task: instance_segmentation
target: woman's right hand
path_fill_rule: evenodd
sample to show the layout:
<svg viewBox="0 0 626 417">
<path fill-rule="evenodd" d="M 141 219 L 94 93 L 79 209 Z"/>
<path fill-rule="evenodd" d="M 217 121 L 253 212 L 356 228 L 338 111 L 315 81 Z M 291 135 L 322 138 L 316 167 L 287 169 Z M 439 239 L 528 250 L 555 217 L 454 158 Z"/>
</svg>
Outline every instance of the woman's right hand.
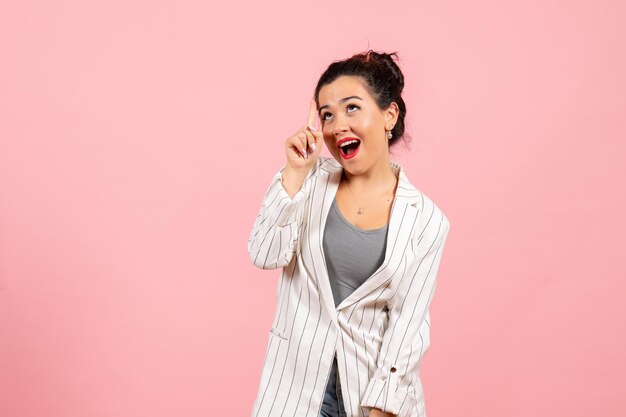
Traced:
<svg viewBox="0 0 626 417">
<path fill-rule="evenodd" d="M 318 119 L 317 105 L 313 97 L 310 102 L 310 106 L 306 124 L 286 140 L 285 146 L 287 161 L 285 170 L 295 175 L 304 177 L 315 164 L 319 156 L 323 143 L 323 133 L 316 129 L 315 124 Z"/>
</svg>

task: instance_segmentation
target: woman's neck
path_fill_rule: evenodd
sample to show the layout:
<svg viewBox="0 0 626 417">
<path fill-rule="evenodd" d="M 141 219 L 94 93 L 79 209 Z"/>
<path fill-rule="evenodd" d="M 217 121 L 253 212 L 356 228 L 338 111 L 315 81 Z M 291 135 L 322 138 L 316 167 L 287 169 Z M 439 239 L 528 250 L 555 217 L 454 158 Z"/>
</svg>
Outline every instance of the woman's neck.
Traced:
<svg viewBox="0 0 626 417">
<path fill-rule="evenodd" d="M 344 181 L 348 182 L 350 188 L 354 193 L 363 194 L 380 194 L 387 190 L 392 189 L 396 182 L 397 177 L 388 160 L 382 162 L 371 169 L 361 174 L 355 175 L 351 174 L 344 169 L 343 172 Z"/>
</svg>

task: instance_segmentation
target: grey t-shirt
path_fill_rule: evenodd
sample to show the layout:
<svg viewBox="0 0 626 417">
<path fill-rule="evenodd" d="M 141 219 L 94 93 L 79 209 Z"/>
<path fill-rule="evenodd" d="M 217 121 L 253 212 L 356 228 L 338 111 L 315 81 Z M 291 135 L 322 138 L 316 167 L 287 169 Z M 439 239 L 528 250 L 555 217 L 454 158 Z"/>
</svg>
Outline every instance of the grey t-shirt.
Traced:
<svg viewBox="0 0 626 417">
<path fill-rule="evenodd" d="M 336 307 L 377 270 L 384 260 L 388 225 L 375 229 L 367 230 L 356 227 L 343 217 L 334 199 L 326 223 L 323 239 L 323 246 L 330 282 L 332 289 Z"/>
<path fill-rule="evenodd" d="M 334 298 L 335 306 L 337 306 L 376 271 L 384 260 L 388 225 L 376 229 L 366 230 L 356 227 L 343 217 L 334 199 L 326 222 L 323 240 L 323 247 L 331 286 Z M 332 367 L 322 407 L 325 412 L 331 415 L 337 415 L 339 396 L 337 392 L 340 388 L 338 377 L 336 357 L 335 358 Z"/>
</svg>

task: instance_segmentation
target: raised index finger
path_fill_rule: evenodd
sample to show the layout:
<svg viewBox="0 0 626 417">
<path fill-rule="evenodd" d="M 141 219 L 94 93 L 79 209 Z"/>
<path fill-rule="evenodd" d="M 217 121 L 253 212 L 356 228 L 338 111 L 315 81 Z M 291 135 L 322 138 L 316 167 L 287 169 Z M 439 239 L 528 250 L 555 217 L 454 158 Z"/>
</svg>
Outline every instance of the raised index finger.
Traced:
<svg viewBox="0 0 626 417">
<path fill-rule="evenodd" d="M 318 116 L 317 107 L 316 103 L 314 98 L 311 98 L 309 111 L 307 121 L 307 125 L 316 128 L 316 121 Z"/>
</svg>

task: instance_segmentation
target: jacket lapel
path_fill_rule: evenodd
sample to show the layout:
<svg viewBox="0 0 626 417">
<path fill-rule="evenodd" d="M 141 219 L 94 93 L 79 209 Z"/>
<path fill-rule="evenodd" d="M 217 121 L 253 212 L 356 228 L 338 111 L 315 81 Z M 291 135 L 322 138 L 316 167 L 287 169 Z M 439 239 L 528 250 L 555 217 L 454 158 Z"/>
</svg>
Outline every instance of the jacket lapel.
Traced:
<svg viewBox="0 0 626 417">
<path fill-rule="evenodd" d="M 337 311 L 353 304 L 371 292 L 387 284 L 401 264 L 401 260 L 405 255 L 411 240 L 421 202 L 420 192 L 411 184 L 402 168 L 398 163 L 391 161 L 392 167 L 399 178 L 398 184 L 392 206 L 387 235 L 385 255 L 384 261 L 374 273 L 349 296 L 345 299 L 335 308 L 335 305 L 323 248 L 323 239 L 326 222 L 331 206 L 337 192 L 343 169 L 339 163 L 333 158 L 328 158 L 328 170 L 329 174 L 326 184 L 319 184 L 325 187 L 325 191 L 315 194 L 322 199 L 315 204 L 320 210 L 319 223 L 310 230 L 318 230 L 312 246 L 314 258 L 322 260 L 319 270 L 315 271 L 319 278 L 320 289 L 324 304 L 330 312 Z"/>
</svg>

